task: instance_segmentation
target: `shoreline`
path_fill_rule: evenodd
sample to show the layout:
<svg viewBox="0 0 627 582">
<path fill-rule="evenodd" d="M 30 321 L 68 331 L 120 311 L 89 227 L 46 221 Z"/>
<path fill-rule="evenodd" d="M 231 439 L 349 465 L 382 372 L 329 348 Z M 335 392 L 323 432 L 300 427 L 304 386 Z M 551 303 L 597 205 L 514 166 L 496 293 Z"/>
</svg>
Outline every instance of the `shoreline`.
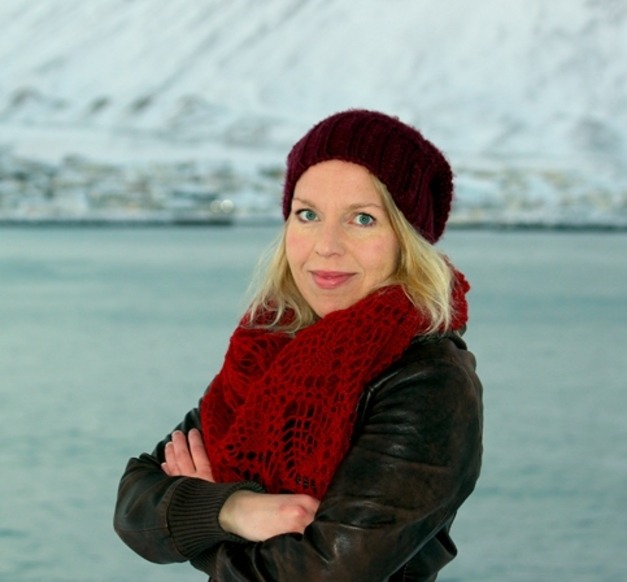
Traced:
<svg viewBox="0 0 627 582">
<path fill-rule="evenodd" d="M 139 219 L 121 218 L 117 219 L 81 218 L 65 218 L 41 218 L 33 219 L 11 218 L 0 218 L 0 228 L 127 228 L 198 228 L 255 227 L 280 226 L 283 220 L 271 217 L 266 217 L 225 220 L 197 218 L 179 218 L 157 219 L 153 218 Z M 523 231 L 536 232 L 591 232 L 622 233 L 627 232 L 627 224 L 583 223 L 579 224 L 571 223 L 512 222 L 448 222 L 447 231 L 512 231 L 519 232 Z"/>
</svg>

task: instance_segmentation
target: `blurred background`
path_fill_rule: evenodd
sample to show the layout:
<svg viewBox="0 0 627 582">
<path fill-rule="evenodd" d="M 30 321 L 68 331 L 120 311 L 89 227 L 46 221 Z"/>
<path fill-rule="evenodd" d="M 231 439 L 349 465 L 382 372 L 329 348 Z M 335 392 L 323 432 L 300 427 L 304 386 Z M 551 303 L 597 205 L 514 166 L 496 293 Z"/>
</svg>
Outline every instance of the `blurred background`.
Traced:
<svg viewBox="0 0 627 582">
<path fill-rule="evenodd" d="M 435 0 L 363 0 L 358 7 L 346 0 L 279 0 L 261 5 L 253 1 L 77 0 L 6 0 L 0 8 L 3 35 L 0 39 L 0 218 L 6 220 L 209 219 L 210 193 L 234 198 L 238 215 L 274 214 L 285 154 L 297 138 L 320 118 L 347 107 L 379 108 L 417 126 L 448 154 L 459 178 L 454 220 L 467 223 L 627 226 L 627 75 L 627 7 L 624 0 L 492 0 L 439 2 Z"/>
<path fill-rule="evenodd" d="M 155 566 L 132 554 L 115 536 L 111 524 L 117 482 L 128 457 L 150 450 L 193 407 L 220 365 L 231 332 L 246 305 L 245 292 L 256 258 L 277 234 L 283 165 L 291 144 L 322 117 L 350 106 L 380 109 L 414 125 L 446 153 L 456 173 L 456 196 L 449 231 L 440 245 L 473 284 L 468 342 L 477 356 L 486 394 L 486 464 L 476 492 L 461 510 L 454 533 L 461 555 L 440 574 L 448 582 L 627 580 L 627 566 L 621 560 L 627 499 L 627 365 L 623 354 L 627 333 L 627 0 L 389 0 L 276 0 L 264 3 L 247 0 L 4 0 L 0 5 L 0 421 L 2 480 L 0 487 L 0 580 L 203 580 L 187 565 Z"/>
</svg>

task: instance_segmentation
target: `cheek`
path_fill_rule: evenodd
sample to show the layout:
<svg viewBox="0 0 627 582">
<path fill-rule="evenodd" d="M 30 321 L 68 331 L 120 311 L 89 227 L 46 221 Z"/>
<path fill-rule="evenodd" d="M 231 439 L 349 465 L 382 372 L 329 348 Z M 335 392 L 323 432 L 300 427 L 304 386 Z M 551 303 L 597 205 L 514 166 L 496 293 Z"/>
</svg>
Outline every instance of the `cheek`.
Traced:
<svg viewBox="0 0 627 582">
<path fill-rule="evenodd" d="M 303 237 L 288 229 L 285 239 L 285 253 L 289 266 L 293 269 L 298 263 L 302 261 L 305 255 L 305 251 Z"/>
<path fill-rule="evenodd" d="M 398 261 L 399 251 L 398 245 L 395 241 L 385 240 L 381 240 L 372 245 L 369 249 L 367 262 L 372 270 L 374 276 L 378 276 L 384 279 L 390 276 L 396 269 Z"/>
<path fill-rule="evenodd" d="M 392 242 L 389 248 L 389 256 L 390 258 L 388 262 L 389 272 L 390 275 L 396 273 L 399 265 L 401 252 L 398 242 L 395 238 Z"/>
</svg>

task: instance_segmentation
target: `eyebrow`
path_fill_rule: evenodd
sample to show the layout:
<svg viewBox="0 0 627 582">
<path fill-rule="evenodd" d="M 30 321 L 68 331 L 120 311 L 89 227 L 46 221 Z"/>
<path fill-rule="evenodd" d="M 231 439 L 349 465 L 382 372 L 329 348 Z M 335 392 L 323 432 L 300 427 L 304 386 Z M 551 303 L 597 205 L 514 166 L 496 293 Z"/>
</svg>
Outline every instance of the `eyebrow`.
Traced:
<svg viewBox="0 0 627 582">
<path fill-rule="evenodd" d="M 367 203 L 357 203 L 349 205 L 348 208 L 350 210 L 354 210 L 366 208 L 371 207 L 377 208 L 382 210 L 385 208 L 381 205 L 373 202 L 369 202 Z M 292 201 L 297 201 L 305 205 L 315 207 L 316 205 L 312 202 L 306 199 L 294 196 Z"/>
</svg>

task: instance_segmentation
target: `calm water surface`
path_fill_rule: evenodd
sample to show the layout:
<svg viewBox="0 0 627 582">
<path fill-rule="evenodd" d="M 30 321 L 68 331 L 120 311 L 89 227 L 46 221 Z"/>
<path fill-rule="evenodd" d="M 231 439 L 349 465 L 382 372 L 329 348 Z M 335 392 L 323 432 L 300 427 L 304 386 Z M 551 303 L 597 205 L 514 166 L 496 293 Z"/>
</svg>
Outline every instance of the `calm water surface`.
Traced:
<svg viewBox="0 0 627 582">
<path fill-rule="evenodd" d="M 275 229 L 238 227 L 221 229 L 0 229 L 0 432 L 3 444 L 0 454 L 0 581 L 199 581 L 207 578 L 186 565 L 156 566 L 137 557 L 118 540 L 110 526 L 117 483 L 128 457 L 152 448 L 196 402 L 222 360 L 230 332 L 244 306 L 243 295 L 258 254 L 274 237 Z M 461 554 L 441 575 L 442 582 L 627 581 L 624 551 L 627 541 L 627 359 L 627 234 L 604 234 L 478 232 L 449 232 L 442 246 L 472 282 L 471 323 L 466 339 L 477 356 L 485 390 L 485 467 L 476 492 L 460 512 L 453 534 Z"/>
</svg>

